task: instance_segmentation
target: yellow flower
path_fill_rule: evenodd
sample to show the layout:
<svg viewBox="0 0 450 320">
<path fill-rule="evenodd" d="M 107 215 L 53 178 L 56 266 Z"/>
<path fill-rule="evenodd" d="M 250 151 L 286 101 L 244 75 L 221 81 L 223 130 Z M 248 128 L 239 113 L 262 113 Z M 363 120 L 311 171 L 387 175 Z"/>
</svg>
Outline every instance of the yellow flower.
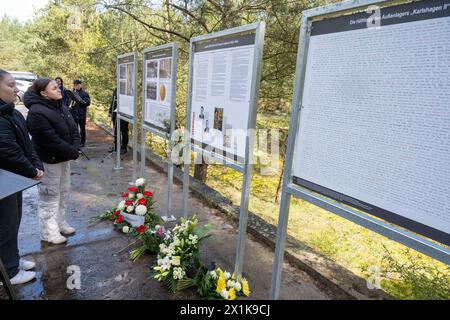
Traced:
<svg viewBox="0 0 450 320">
<path fill-rule="evenodd" d="M 243 279 L 242 282 L 242 291 L 244 295 L 248 297 L 250 294 L 250 292 L 248 282 L 247 280 Z"/>
<path fill-rule="evenodd" d="M 236 296 L 234 287 L 233 289 L 232 287 L 229 291 L 229 299 L 227 300 L 235 300 Z"/>
<path fill-rule="evenodd" d="M 225 279 L 225 275 L 223 271 L 222 271 L 219 267 L 217 271 L 218 271 L 219 278 L 226 280 Z"/>
<path fill-rule="evenodd" d="M 217 282 L 216 292 L 219 293 L 223 291 L 226 287 L 225 280 L 224 278 L 219 278 Z"/>
</svg>

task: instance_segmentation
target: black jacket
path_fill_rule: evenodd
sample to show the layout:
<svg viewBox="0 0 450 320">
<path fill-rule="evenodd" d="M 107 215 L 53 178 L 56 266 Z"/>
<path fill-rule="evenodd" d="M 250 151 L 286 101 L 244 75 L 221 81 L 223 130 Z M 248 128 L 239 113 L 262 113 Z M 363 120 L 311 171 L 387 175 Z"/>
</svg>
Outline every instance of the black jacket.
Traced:
<svg viewBox="0 0 450 320">
<path fill-rule="evenodd" d="M 36 168 L 43 170 L 43 166 L 33 147 L 27 131 L 25 119 L 19 111 L 15 110 L 14 104 L 7 104 L 0 100 L 0 168 L 30 178 L 34 178 L 37 174 Z"/>
<path fill-rule="evenodd" d="M 86 113 L 87 109 L 90 105 L 90 97 L 88 93 L 84 90 L 82 88 L 80 91 L 74 90 L 70 92 L 67 93 L 71 100 L 71 103 L 72 107 L 71 112 L 74 118 L 78 119 L 82 119 L 86 118 Z"/>
<path fill-rule="evenodd" d="M 80 139 L 78 128 L 68 109 L 61 105 L 60 101 L 49 100 L 33 92 L 30 88 L 24 95 L 24 104 L 29 110 L 27 118 L 28 129 L 32 136 L 32 142 L 40 158 L 43 162 L 53 164 L 77 159 L 79 155 Z"/>
<path fill-rule="evenodd" d="M 109 114 L 113 115 L 112 114 L 117 112 L 117 89 L 116 87 L 113 91 L 112 99 L 111 100 L 109 110 Z"/>
</svg>

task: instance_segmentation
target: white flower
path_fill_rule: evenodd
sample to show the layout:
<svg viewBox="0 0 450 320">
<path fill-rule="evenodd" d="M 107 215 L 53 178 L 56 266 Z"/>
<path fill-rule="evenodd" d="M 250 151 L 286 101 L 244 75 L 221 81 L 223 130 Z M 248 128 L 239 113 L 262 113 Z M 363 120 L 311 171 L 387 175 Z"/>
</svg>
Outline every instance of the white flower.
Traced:
<svg viewBox="0 0 450 320">
<path fill-rule="evenodd" d="M 173 277 L 176 281 L 178 279 L 182 279 L 185 275 L 186 274 L 184 270 L 180 267 L 176 267 L 176 269 L 175 267 L 173 273 Z"/>
<path fill-rule="evenodd" d="M 135 194 L 134 193 L 130 193 L 128 197 L 130 199 L 134 199 Z"/>
<path fill-rule="evenodd" d="M 190 242 L 194 245 L 197 244 L 198 240 L 198 236 L 196 235 L 194 235 L 190 234 L 189 237 Z"/>
<path fill-rule="evenodd" d="M 225 289 L 223 289 L 220 293 L 221 296 L 226 300 L 228 300 L 229 294 L 229 292 Z"/>
<path fill-rule="evenodd" d="M 225 273 L 224 271 L 225 277 L 227 280 L 231 277 L 231 274 L 230 273 L 226 271 Z"/>
<path fill-rule="evenodd" d="M 230 288 L 234 288 L 234 281 L 230 280 L 228 280 L 226 284 L 227 287 Z"/>
<path fill-rule="evenodd" d="M 235 282 L 234 285 L 234 289 L 235 287 L 236 292 L 240 292 L 242 288 L 241 284 L 239 282 Z"/>
<path fill-rule="evenodd" d="M 126 210 L 127 210 L 128 213 L 130 213 L 134 210 L 134 206 L 128 206 Z"/>
<path fill-rule="evenodd" d="M 142 193 L 138 193 L 137 196 L 138 199 L 140 199 L 144 198 L 144 195 Z"/>
<path fill-rule="evenodd" d="M 216 271 L 210 271 L 210 273 L 213 278 L 213 279 L 217 279 L 218 277 Z"/>
<path fill-rule="evenodd" d="M 124 226 L 122 229 L 123 233 L 129 233 L 130 232 L 130 228 L 128 226 Z"/>
<path fill-rule="evenodd" d="M 143 205 L 138 205 L 136 208 L 136 214 L 142 216 L 144 216 L 147 212 L 147 207 Z"/>
<path fill-rule="evenodd" d="M 126 205 L 125 206 L 125 201 L 121 201 L 118 206 L 118 210 L 124 211 L 123 210 L 125 209 Z"/>
<path fill-rule="evenodd" d="M 135 185 L 136 183 L 137 188 L 138 187 L 145 185 L 146 182 L 144 178 L 140 178 L 138 180 L 137 178 Z"/>
<path fill-rule="evenodd" d="M 175 266 L 179 266 L 180 264 L 180 256 L 173 256 L 172 259 L 172 264 Z"/>
</svg>

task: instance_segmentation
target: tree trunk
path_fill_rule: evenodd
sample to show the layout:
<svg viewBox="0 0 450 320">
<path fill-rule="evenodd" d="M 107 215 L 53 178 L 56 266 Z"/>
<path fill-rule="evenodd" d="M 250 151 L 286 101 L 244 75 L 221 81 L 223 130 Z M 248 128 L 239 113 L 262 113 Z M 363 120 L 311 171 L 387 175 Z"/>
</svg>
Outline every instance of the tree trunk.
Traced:
<svg viewBox="0 0 450 320">
<path fill-rule="evenodd" d="M 207 178 L 207 174 L 208 164 L 203 163 L 201 164 L 195 164 L 194 169 L 194 178 L 195 178 L 204 183 L 205 183 Z"/>
</svg>

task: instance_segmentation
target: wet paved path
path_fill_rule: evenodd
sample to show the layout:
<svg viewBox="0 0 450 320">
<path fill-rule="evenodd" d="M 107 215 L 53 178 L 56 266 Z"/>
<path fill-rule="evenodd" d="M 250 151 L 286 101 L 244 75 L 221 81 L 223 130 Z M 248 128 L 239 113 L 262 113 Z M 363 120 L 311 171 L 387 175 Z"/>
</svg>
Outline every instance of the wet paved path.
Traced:
<svg viewBox="0 0 450 320">
<path fill-rule="evenodd" d="M 161 284 L 150 278 L 150 268 L 156 256 L 147 254 L 143 256 L 136 262 L 130 262 L 128 255 L 129 249 L 121 250 L 130 243 L 128 237 L 122 233 L 114 230 L 110 222 L 103 222 L 93 225 L 88 224 L 88 219 L 110 208 L 118 201 L 120 193 L 126 189 L 131 178 L 131 163 L 132 151 L 125 155 L 123 163 L 124 170 L 114 170 L 114 162 L 112 157 L 101 163 L 112 143 L 112 137 L 89 121 L 87 128 L 87 144 L 83 151 L 90 157 L 90 161 L 82 157 L 72 163 L 72 189 L 67 221 L 78 230 L 65 245 L 48 245 L 40 242 L 37 212 L 37 187 L 24 191 L 24 211 L 19 238 L 21 255 L 36 261 L 38 278 L 31 283 L 15 287 L 17 295 L 22 299 L 199 299 L 194 289 L 189 289 L 173 295 Z M 228 270 L 233 271 L 237 233 L 237 225 L 226 218 L 217 210 L 204 205 L 201 200 L 191 195 L 189 201 L 190 212 L 198 215 L 201 224 L 214 223 L 213 236 L 204 242 L 201 251 L 202 256 L 207 264 L 214 262 Z M 273 251 L 249 235 L 246 246 L 246 255 L 244 265 L 244 274 L 249 280 L 253 299 L 265 299 L 269 297 L 273 257 Z M 334 299 L 333 295 L 305 273 L 289 265 L 284 265 L 281 299 Z M 147 188 L 153 191 L 157 202 L 155 212 L 162 216 L 165 212 L 165 197 L 167 182 L 166 175 L 147 164 L 145 177 L 148 181 Z M 70 266 L 79 267 L 81 272 L 81 289 L 68 290 L 66 283 L 69 276 L 66 269 Z M 174 187 L 173 214 L 178 218 L 181 213 L 181 186 L 177 181 Z M 0 289 L 0 299 L 5 299 L 4 291 Z"/>
</svg>

